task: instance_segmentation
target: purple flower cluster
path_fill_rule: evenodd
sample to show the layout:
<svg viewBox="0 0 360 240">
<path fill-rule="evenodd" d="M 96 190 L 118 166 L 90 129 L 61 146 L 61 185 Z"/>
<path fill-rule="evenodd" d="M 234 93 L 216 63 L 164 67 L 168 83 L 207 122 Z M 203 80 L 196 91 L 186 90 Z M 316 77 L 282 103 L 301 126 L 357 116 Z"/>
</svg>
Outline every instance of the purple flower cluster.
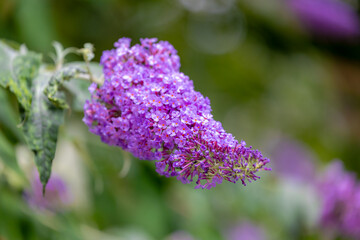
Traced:
<svg viewBox="0 0 360 240">
<path fill-rule="evenodd" d="M 289 0 L 288 2 L 290 7 L 298 17 L 306 28 L 315 35 L 335 39 L 348 39 L 360 37 L 360 21 L 355 9 L 344 1 L 334 0 Z"/>
<path fill-rule="evenodd" d="M 227 236 L 227 240 L 265 240 L 267 239 L 265 230 L 260 226 L 254 224 L 254 223 L 246 221 L 241 221 L 243 222 L 240 222 L 229 230 Z"/>
<path fill-rule="evenodd" d="M 65 182 L 58 176 L 53 173 L 46 186 L 46 193 L 47 194 L 43 195 L 43 186 L 40 180 L 39 173 L 35 170 L 31 180 L 31 188 L 26 190 L 24 193 L 24 197 L 30 206 L 42 210 L 46 210 L 55 211 L 59 210 L 64 207 L 70 203 L 70 195 L 67 187 Z"/>
<path fill-rule="evenodd" d="M 328 168 L 324 177 L 320 185 L 320 191 L 322 198 L 323 208 L 322 206 L 321 224 L 327 229 L 334 233 L 332 234 L 350 237 L 356 239 L 360 239 L 360 184 L 358 183 L 354 174 L 345 172 L 341 161 L 334 161 Z"/>
<path fill-rule="evenodd" d="M 130 47 L 130 39 L 123 38 L 114 44 L 116 48 L 103 53 L 101 59 L 105 80 L 102 86 L 92 84 L 89 89 L 92 94 L 92 101 L 87 101 L 84 107 L 84 121 L 88 126 L 91 132 L 100 136 L 102 141 L 108 144 L 118 146 L 130 152 L 135 156 L 144 160 L 156 160 L 157 172 L 167 177 L 176 176 L 184 183 L 188 183 L 196 179 L 197 187 L 209 189 L 224 179 L 234 183 L 239 180 L 246 186 L 245 180 L 250 182 L 259 178 L 256 174 L 259 170 L 270 170 L 264 166 L 270 161 L 257 150 L 245 147 L 245 141 L 237 142 L 231 134 L 225 132 L 220 123 L 212 119 L 210 101 L 194 90 L 193 82 L 185 75 L 179 71 L 180 66 L 178 54 L 172 45 L 164 41 L 157 42 L 157 39 L 142 39 L 140 44 Z"/>
<path fill-rule="evenodd" d="M 309 182 L 313 183 L 315 176 L 315 171 L 316 159 L 311 151 L 304 145 L 300 142 L 288 137 L 283 137 L 275 146 L 272 151 L 271 156 L 272 161 L 273 171 L 283 178 L 289 179 L 301 182 Z"/>
</svg>

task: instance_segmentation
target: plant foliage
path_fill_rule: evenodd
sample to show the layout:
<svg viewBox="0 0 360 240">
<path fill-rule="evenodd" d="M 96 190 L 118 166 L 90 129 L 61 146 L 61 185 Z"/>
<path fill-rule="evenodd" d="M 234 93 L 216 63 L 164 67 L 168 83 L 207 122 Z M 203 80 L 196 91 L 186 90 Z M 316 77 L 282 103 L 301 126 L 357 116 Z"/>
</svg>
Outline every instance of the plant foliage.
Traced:
<svg viewBox="0 0 360 240">
<path fill-rule="evenodd" d="M 55 154 L 59 127 L 63 123 L 64 115 L 64 111 L 69 108 L 73 108 L 76 111 L 82 110 L 82 106 L 89 95 L 87 89 L 91 81 L 98 81 L 101 73 L 101 69 L 99 65 L 94 63 L 89 63 L 93 56 L 93 46 L 90 44 L 85 44 L 84 48 L 80 49 L 72 48 L 64 49 L 60 43 L 54 43 L 56 55 L 51 55 L 55 63 L 51 64 L 44 62 L 41 54 L 30 51 L 23 45 L 17 47 L 16 44 L 4 41 L 0 41 L 0 84 L 3 88 L 7 89 L 16 96 L 20 112 L 22 117 L 20 126 L 26 143 L 33 152 L 35 157 L 35 163 L 39 172 L 40 179 L 43 185 L 43 193 L 51 174 L 51 167 Z M 83 57 L 85 62 L 79 62 L 65 63 L 65 56 L 70 53 L 80 53 Z M 70 105 L 67 97 L 72 95 Z"/>
</svg>

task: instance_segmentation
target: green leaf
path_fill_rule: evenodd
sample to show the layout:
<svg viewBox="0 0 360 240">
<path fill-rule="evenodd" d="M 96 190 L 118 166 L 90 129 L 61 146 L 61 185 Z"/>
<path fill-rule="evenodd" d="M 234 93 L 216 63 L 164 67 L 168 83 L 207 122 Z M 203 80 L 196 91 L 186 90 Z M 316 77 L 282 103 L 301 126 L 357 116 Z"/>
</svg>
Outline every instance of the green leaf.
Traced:
<svg viewBox="0 0 360 240">
<path fill-rule="evenodd" d="M 6 45 L 16 51 L 19 51 L 21 47 L 21 45 L 17 42 L 12 40 L 6 39 L 2 39 L 4 38 L 0 39 L 0 42 Z"/>
<path fill-rule="evenodd" d="M 32 52 L 28 52 L 23 48 L 17 51 L 6 45 L 4 42 L 0 41 L 0 85 L 6 88 L 8 87 L 15 95 L 22 107 L 26 110 L 30 109 L 32 95 L 30 90 L 33 78 L 37 75 L 41 62 L 41 55 Z"/>
<path fill-rule="evenodd" d="M 61 94 L 60 90 L 65 81 L 68 81 L 74 78 L 77 74 L 82 73 L 86 73 L 86 70 L 83 69 L 75 66 L 69 66 L 61 69 L 56 72 L 51 78 L 49 82 L 49 83 L 44 90 L 44 93 L 48 98 L 56 107 L 64 109 L 69 107 L 68 106 L 64 98 Z"/>
<path fill-rule="evenodd" d="M 64 87 L 71 93 L 73 97 L 72 100 L 72 104 L 71 106 L 73 110 L 77 111 L 82 112 L 84 107 L 85 101 L 91 98 L 91 95 L 88 89 L 91 83 L 90 81 L 85 81 L 81 79 L 76 78 L 64 83 Z M 102 74 L 102 66 L 97 63 L 89 63 L 89 66 L 90 70 L 95 78 L 100 79 L 100 78 Z M 80 68 L 86 69 L 86 64 L 83 62 L 73 62 L 66 65 L 67 66 L 76 66 Z"/>
<path fill-rule="evenodd" d="M 19 52 L 8 46 L 2 41 L 0 41 L 0 85 L 4 87 L 8 86 L 9 79 L 11 76 L 12 66 L 11 62 L 12 63 L 15 58 L 19 53 L 17 53 Z"/>
<path fill-rule="evenodd" d="M 44 89 L 49 83 L 51 76 L 50 74 L 41 73 L 34 79 L 32 91 L 33 97 L 29 116 L 23 127 L 24 134 L 28 145 L 35 155 L 35 162 L 39 171 L 40 179 L 43 185 L 43 191 L 45 191 L 45 187 L 50 177 L 52 163 L 55 153 L 59 126 L 62 124 L 63 120 L 64 110 L 56 107 L 47 97 L 44 93 Z"/>
</svg>

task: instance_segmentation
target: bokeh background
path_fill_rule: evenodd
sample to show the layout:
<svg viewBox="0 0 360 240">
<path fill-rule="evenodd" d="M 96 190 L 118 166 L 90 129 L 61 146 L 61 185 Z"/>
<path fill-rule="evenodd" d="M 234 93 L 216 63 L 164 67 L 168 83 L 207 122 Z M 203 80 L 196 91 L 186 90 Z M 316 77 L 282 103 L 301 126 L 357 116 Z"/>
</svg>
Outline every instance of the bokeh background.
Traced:
<svg viewBox="0 0 360 240">
<path fill-rule="evenodd" d="M 87 42 L 93 43 L 96 49 L 95 61 L 99 61 L 102 51 L 113 47 L 113 43 L 120 37 L 131 37 L 136 44 L 140 38 L 151 37 L 169 41 L 178 51 L 182 65 L 181 70 L 194 81 L 195 89 L 210 98 L 215 120 L 221 121 L 225 129 L 237 138 L 258 149 L 270 158 L 273 171 L 261 173 L 261 179 L 244 187 L 239 184 L 224 183 L 211 190 L 194 190 L 194 185 L 184 185 L 175 179 L 168 179 L 157 174 L 153 163 L 136 159 L 120 149 L 103 144 L 98 137 L 90 134 L 82 121 L 83 113 L 74 111 L 67 113 L 65 124 L 61 129 L 52 177 L 46 199 L 42 199 L 34 170 L 32 153 L 27 149 L 18 126 L 19 119 L 13 96 L 0 88 L 0 239 L 135 239 L 143 240 L 172 239 L 176 240 L 207 239 L 251 240 L 278 239 L 352 239 L 322 227 L 321 220 L 322 203 L 316 187 L 326 167 L 335 159 L 340 159 L 348 172 L 360 173 L 360 42 L 359 1 L 307 0 L 68 0 L 0 0 L 0 37 L 26 44 L 29 49 L 43 53 L 48 61 L 54 39 L 67 47 L 80 47 Z"/>
</svg>

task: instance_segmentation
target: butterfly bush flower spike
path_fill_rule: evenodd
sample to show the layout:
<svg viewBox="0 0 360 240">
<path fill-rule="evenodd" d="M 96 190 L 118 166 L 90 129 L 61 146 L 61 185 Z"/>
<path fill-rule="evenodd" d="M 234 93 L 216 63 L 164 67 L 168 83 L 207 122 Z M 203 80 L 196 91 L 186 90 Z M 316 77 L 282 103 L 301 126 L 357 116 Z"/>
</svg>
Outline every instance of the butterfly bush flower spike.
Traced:
<svg viewBox="0 0 360 240">
<path fill-rule="evenodd" d="M 193 82 L 186 75 L 179 71 L 180 65 L 180 59 L 174 47 L 167 42 L 154 39 L 141 39 L 141 43 L 130 47 L 130 39 L 123 38 L 114 44 L 116 48 L 103 53 L 101 59 L 105 80 L 103 85 L 99 86 L 94 83 L 89 88 L 93 98 L 84 105 L 84 121 L 88 126 L 91 132 L 100 136 L 102 141 L 110 145 L 117 145 L 142 160 L 155 160 L 156 169 L 158 173 L 167 177 L 175 176 L 184 183 L 196 181 L 196 188 L 212 188 L 226 180 L 234 183 L 239 181 L 244 185 L 259 178 L 256 174 L 261 170 L 271 170 L 265 166 L 270 161 L 258 151 L 246 146 L 245 141 L 237 142 L 231 134 L 225 132 L 220 122 L 214 120 L 211 114 L 210 100 L 194 89 Z"/>
</svg>

